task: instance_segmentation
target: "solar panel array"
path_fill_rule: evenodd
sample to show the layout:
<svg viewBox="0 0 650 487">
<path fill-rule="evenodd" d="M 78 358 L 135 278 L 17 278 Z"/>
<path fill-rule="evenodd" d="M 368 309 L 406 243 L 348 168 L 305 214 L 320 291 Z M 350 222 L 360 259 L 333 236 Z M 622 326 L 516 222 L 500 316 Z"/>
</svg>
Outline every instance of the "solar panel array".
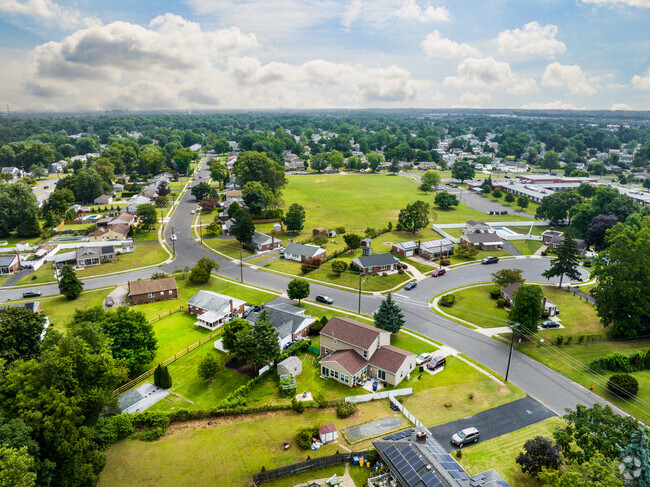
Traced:
<svg viewBox="0 0 650 487">
<path fill-rule="evenodd" d="M 468 485 L 470 477 L 467 473 L 449 453 L 434 439 L 428 436 L 426 442 L 426 447 L 429 451 L 449 474 L 455 479 L 459 486 L 465 487 Z"/>
<path fill-rule="evenodd" d="M 383 440 L 399 440 L 412 435 L 414 431 L 414 429 L 410 429 L 408 430 L 402 431 L 383 438 Z"/>
<path fill-rule="evenodd" d="M 394 446 L 390 446 L 384 453 L 407 483 L 409 487 L 412 487 L 421 482 L 427 487 L 443 487 L 443 484 L 435 476 L 432 471 L 427 471 L 422 477 L 416 472 L 426 466 L 425 463 L 415 451 L 409 445 L 401 451 Z"/>
</svg>

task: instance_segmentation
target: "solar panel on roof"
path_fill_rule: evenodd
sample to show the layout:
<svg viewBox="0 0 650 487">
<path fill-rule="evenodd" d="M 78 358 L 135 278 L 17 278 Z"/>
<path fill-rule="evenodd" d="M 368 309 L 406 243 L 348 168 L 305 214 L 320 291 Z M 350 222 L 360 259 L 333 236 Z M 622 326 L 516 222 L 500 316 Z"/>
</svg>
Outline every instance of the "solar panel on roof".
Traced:
<svg viewBox="0 0 650 487">
<path fill-rule="evenodd" d="M 435 475 L 431 472 L 429 472 L 421 478 L 426 487 L 438 487 L 442 486 L 442 484 L 440 480 L 435 477 Z"/>
<path fill-rule="evenodd" d="M 462 478 L 460 474 L 457 470 L 449 470 L 448 472 L 454 479 L 458 479 Z"/>
<path fill-rule="evenodd" d="M 509 484 L 505 481 L 502 480 L 497 482 L 499 486 L 504 487 L 509 487 Z"/>
</svg>

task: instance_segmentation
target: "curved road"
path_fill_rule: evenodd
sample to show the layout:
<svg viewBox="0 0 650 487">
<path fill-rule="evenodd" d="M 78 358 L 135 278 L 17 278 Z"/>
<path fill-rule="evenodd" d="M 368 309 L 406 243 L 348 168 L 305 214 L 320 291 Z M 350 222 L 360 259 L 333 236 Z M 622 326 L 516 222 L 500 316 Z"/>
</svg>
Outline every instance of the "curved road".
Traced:
<svg viewBox="0 0 650 487">
<path fill-rule="evenodd" d="M 508 356 L 508 345 L 433 313 L 428 306 L 429 297 L 451 288 L 490 280 L 490 274 L 502 268 L 521 268 L 527 281 L 541 281 L 541 272 L 549 267 L 546 259 L 528 258 L 502 260 L 496 265 L 472 264 L 449 270 L 442 278 L 428 278 L 419 282 L 413 291 L 400 291 L 394 295 L 404 312 L 407 327 L 463 353 L 504 377 Z M 190 211 L 197 206 L 194 197 L 187 191 L 167 225 L 164 238 L 169 243 L 173 227 L 177 237 L 175 244 L 177 256 L 174 262 L 163 266 L 110 276 L 84 280 L 86 290 L 112 286 L 141 278 L 146 278 L 159 271 L 172 272 L 187 266 L 192 267 L 202 257 L 212 258 L 220 265 L 219 274 L 237 280 L 241 277 L 239 264 L 219 256 L 207 250 L 194 240 L 191 230 L 192 218 Z M 574 408 L 578 404 L 590 405 L 597 401 L 605 404 L 601 398 L 556 372 L 515 350 L 513 354 L 509 378 L 511 382 L 558 414 L 563 414 L 565 408 Z M 285 291 L 291 277 L 254 269 L 244 266 L 244 282 L 270 289 Z M 337 307 L 356 312 L 358 304 L 358 293 L 312 283 L 310 299 L 323 292 L 332 297 Z M 370 315 L 375 312 L 381 302 L 382 296 L 363 295 L 361 299 L 361 312 Z M 24 289 L 0 290 L 0 300 L 21 298 Z M 58 288 L 55 284 L 38 287 L 45 295 L 58 295 Z M 206 181 L 210 173 L 203 164 L 198 171 Z M 195 179 L 191 185 L 199 183 Z"/>
</svg>

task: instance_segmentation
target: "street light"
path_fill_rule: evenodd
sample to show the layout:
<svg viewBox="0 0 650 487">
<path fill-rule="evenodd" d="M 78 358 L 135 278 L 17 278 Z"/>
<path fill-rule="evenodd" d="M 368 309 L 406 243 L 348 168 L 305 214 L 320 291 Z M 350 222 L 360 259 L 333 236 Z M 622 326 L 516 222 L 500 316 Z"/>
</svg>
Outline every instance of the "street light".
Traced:
<svg viewBox="0 0 650 487">
<path fill-rule="evenodd" d="M 203 244 L 203 231 L 202 227 L 204 222 L 204 219 L 200 219 L 200 230 L 201 240 L 201 244 Z"/>
<path fill-rule="evenodd" d="M 175 242 L 177 238 L 176 234 L 175 233 L 173 225 L 172 228 L 172 234 L 170 237 L 170 238 L 172 242 L 173 250 L 174 255 L 175 253 Z"/>
</svg>

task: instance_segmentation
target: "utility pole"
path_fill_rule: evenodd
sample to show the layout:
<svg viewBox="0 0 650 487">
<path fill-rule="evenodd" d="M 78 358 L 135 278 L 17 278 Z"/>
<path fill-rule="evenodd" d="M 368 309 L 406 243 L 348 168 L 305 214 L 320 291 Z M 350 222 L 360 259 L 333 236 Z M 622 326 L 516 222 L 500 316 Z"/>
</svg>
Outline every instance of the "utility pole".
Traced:
<svg viewBox="0 0 650 487">
<path fill-rule="evenodd" d="M 358 314 L 360 314 L 361 298 L 361 292 L 362 278 L 362 274 L 360 274 L 359 277 L 359 285 L 358 304 Z"/>
<path fill-rule="evenodd" d="M 171 237 L 173 249 L 173 253 L 175 254 L 175 243 L 176 237 L 173 225 L 172 227 L 172 233 Z"/>
<path fill-rule="evenodd" d="M 510 345 L 509 354 L 506 372 L 504 382 L 508 382 L 509 370 L 510 366 L 514 343 L 514 339 L 516 328 L 520 325 L 517 323 L 512 326 L 511 344 Z"/>
<path fill-rule="evenodd" d="M 243 283 L 243 267 L 242 250 L 240 246 L 240 248 L 240 282 Z"/>
<path fill-rule="evenodd" d="M 439 269 L 442 269 L 443 250 L 443 244 L 441 239 L 440 246 L 440 252 Z"/>
</svg>

